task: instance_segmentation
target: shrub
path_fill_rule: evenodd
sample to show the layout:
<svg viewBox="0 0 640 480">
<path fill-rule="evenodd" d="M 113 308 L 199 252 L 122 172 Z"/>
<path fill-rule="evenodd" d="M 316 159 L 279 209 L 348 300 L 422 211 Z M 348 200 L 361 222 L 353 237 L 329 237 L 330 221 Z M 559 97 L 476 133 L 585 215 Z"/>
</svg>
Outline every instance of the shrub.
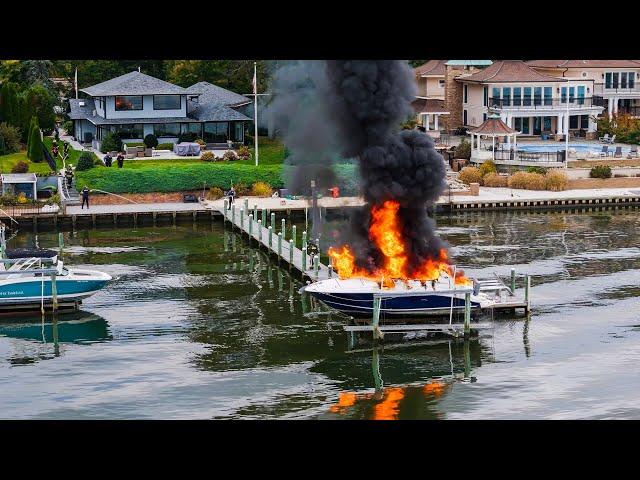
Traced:
<svg viewBox="0 0 640 480">
<path fill-rule="evenodd" d="M 246 183 L 241 182 L 235 185 L 235 190 L 237 195 L 240 196 L 248 195 L 251 193 L 251 189 L 248 187 Z"/>
<path fill-rule="evenodd" d="M 88 170 L 94 167 L 94 155 L 90 152 L 83 151 L 78 159 L 76 169 L 78 171 L 83 171 Z"/>
<path fill-rule="evenodd" d="M 206 144 L 206 143 L 203 139 L 197 138 L 199 139 L 195 139 L 194 142 L 200 144 L 198 145 L 205 146 Z"/>
<path fill-rule="evenodd" d="M 159 143 L 157 138 L 154 134 L 149 134 L 144 137 L 144 138 L 143 142 L 147 148 L 152 148 L 157 147 L 158 143 Z"/>
<path fill-rule="evenodd" d="M 106 153 L 110 151 L 122 151 L 122 142 L 118 135 L 112 133 L 108 133 L 103 139 L 101 145 L 101 152 Z"/>
<path fill-rule="evenodd" d="M 73 121 L 72 120 L 68 120 L 64 122 L 63 122 L 61 126 L 61 128 L 67 132 L 67 134 L 73 136 L 74 134 L 74 128 L 75 126 Z"/>
<path fill-rule="evenodd" d="M 170 150 L 172 151 L 174 147 L 174 144 L 169 142 L 170 143 L 161 143 L 157 145 L 156 149 L 159 150 Z"/>
<path fill-rule="evenodd" d="M 568 182 L 567 177 L 565 173 L 559 170 L 549 170 L 545 176 L 545 186 L 547 190 L 554 191 L 561 191 L 566 189 Z"/>
<path fill-rule="evenodd" d="M 29 169 L 29 166 L 27 162 L 23 161 L 19 161 L 11 168 L 11 173 L 27 173 Z"/>
<path fill-rule="evenodd" d="M 236 153 L 232 150 L 226 150 L 222 157 L 225 161 L 230 161 L 237 160 L 238 157 L 237 157 Z"/>
<path fill-rule="evenodd" d="M 187 142 L 193 142 L 197 137 L 196 133 L 190 132 L 184 132 L 186 133 L 181 133 L 178 137 L 178 143 Z"/>
<path fill-rule="evenodd" d="M 242 160 L 246 160 L 250 158 L 251 154 L 249 148 L 245 146 L 242 146 L 238 149 L 237 154 L 238 158 Z"/>
<path fill-rule="evenodd" d="M 494 173 L 489 173 L 483 177 L 483 182 L 484 186 L 489 187 L 508 187 L 508 177 Z"/>
<path fill-rule="evenodd" d="M 473 183 L 477 183 L 482 184 L 482 175 L 480 171 L 477 167 L 465 167 L 460 171 L 458 179 L 463 183 L 467 184 Z"/>
<path fill-rule="evenodd" d="M 2 194 L 4 195 L 0 195 L 0 205 L 15 205 L 16 203 L 16 197 L 10 194 Z"/>
<path fill-rule="evenodd" d="M 94 162 L 93 161 L 94 166 L 105 166 L 105 163 L 101 160 L 98 158 L 96 158 Z"/>
<path fill-rule="evenodd" d="M 483 177 L 488 174 L 493 173 L 497 173 L 496 163 L 492 160 L 486 160 L 486 161 L 482 163 L 479 167 L 480 172 Z"/>
<path fill-rule="evenodd" d="M 609 166 L 605 165 L 597 165 L 599 166 L 594 166 L 590 171 L 590 177 L 593 178 L 602 178 L 604 179 L 611 178 L 612 174 L 611 168 Z"/>
<path fill-rule="evenodd" d="M 206 192 L 205 197 L 208 200 L 216 200 L 221 198 L 225 195 L 222 189 L 218 187 L 212 187 Z"/>
<path fill-rule="evenodd" d="M 21 135 L 20 129 L 5 122 L 0 123 L 0 135 L 4 141 L 5 149 L 6 153 L 14 153 L 20 151 L 21 147 L 20 139 Z"/>
<path fill-rule="evenodd" d="M 211 151 L 206 151 L 202 153 L 200 159 L 203 161 L 207 162 L 211 162 L 216 160 L 216 158 L 215 154 Z"/>
<path fill-rule="evenodd" d="M 274 191 L 269 184 L 264 182 L 255 182 L 252 186 L 251 191 L 251 195 L 261 197 L 270 197 Z"/>
<path fill-rule="evenodd" d="M 223 162 L 223 163 L 199 162 L 186 165 L 169 165 L 143 166 L 133 169 L 111 169 L 103 168 L 77 172 L 78 184 L 86 184 L 90 187 L 116 193 L 174 192 L 201 189 L 204 181 L 210 187 L 218 187 L 228 191 L 232 183 L 237 187 L 239 183 L 251 184 L 258 181 L 262 181 L 278 188 L 283 186 L 282 165 L 262 165 L 257 168 L 253 165 Z M 351 178 L 356 178 L 354 166 L 349 166 L 347 175 Z"/>
<path fill-rule="evenodd" d="M 526 169 L 526 172 L 531 173 L 536 173 L 544 175 L 547 173 L 547 169 L 543 167 L 535 166 L 531 166 Z"/>
<path fill-rule="evenodd" d="M 455 158 L 468 159 L 466 160 L 470 159 L 471 155 L 471 146 L 470 142 L 469 142 L 464 139 L 462 139 L 461 143 L 456 147 L 455 152 Z"/>
<path fill-rule="evenodd" d="M 546 186 L 545 176 L 543 174 L 520 171 L 509 177 L 508 186 L 515 189 L 544 190 L 545 190 Z"/>
<path fill-rule="evenodd" d="M 8 153 L 6 150 L 6 148 L 3 136 L 1 134 L 0 136 L 0 155 L 4 155 Z"/>
<path fill-rule="evenodd" d="M 245 134 L 244 140 L 245 138 L 245 144 L 248 145 L 253 145 L 254 143 L 254 138 L 253 136 L 249 134 Z"/>
<path fill-rule="evenodd" d="M 24 192 L 20 192 L 16 198 L 17 203 L 20 204 L 24 204 L 28 203 L 29 200 L 27 198 Z"/>
</svg>

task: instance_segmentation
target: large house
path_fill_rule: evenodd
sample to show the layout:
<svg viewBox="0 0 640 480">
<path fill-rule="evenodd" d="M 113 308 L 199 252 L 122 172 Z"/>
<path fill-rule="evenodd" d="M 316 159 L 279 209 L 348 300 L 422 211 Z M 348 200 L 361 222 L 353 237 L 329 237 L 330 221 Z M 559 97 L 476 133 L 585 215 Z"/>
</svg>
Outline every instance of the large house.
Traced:
<svg viewBox="0 0 640 480">
<path fill-rule="evenodd" d="M 558 77 L 568 78 L 577 82 L 589 80 L 593 82 L 593 88 L 592 93 L 594 101 L 605 107 L 605 113 L 610 117 L 614 114 L 629 114 L 636 117 L 640 117 L 640 60 L 533 60 L 526 63 L 541 73 Z"/>
<path fill-rule="evenodd" d="M 94 148 L 99 149 L 101 140 L 110 132 L 119 132 L 121 140 L 130 142 L 141 141 L 147 134 L 154 134 L 160 142 L 176 142 L 180 134 L 191 132 L 208 143 L 244 142 L 245 123 L 252 121 L 247 115 L 251 99 L 206 82 L 200 82 L 187 88 L 181 87 L 134 70 L 129 73 L 81 90 L 89 98 L 79 99 L 70 99 L 70 119 L 74 120 L 75 136 L 79 141 L 92 144 Z"/>
<path fill-rule="evenodd" d="M 521 60 L 501 60 L 474 74 L 458 77 L 457 81 L 463 85 L 462 112 L 464 126 L 478 126 L 484 122 L 490 113 L 497 113 L 508 126 L 518 131 L 523 135 L 540 135 L 546 133 L 550 135 L 563 136 L 569 131 L 591 138 L 596 136 L 596 117 L 602 113 L 603 107 L 594 102 L 594 80 L 589 78 L 570 79 L 539 72 Z"/>
</svg>

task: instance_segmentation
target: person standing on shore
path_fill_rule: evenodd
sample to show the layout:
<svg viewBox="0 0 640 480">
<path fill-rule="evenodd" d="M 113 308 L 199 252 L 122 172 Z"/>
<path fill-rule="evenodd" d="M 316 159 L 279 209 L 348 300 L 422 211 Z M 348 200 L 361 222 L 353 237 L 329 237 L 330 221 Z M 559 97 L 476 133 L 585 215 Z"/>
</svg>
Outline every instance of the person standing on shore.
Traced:
<svg viewBox="0 0 640 480">
<path fill-rule="evenodd" d="M 84 187 L 81 192 L 82 196 L 82 204 L 81 209 L 85 209 L 84 208 L 85 202 L 88 210 L 89 208 L 89 190 L 87 186 L 84 186 Z"/>
<path fill-rule="evenodd" d="M 111 167 L 112 163 L 112 159 L 111 155 L 107 153 L 104 158 L 104 163 L 106 167 Z"/>
<path fill-rule="evenodd" d="M 123 168 L 124 160 L 124 156 L 122 152 L 119 152 L 119 153 L 117 157 L 117 162 L 118 168 Z"/>
</svg>

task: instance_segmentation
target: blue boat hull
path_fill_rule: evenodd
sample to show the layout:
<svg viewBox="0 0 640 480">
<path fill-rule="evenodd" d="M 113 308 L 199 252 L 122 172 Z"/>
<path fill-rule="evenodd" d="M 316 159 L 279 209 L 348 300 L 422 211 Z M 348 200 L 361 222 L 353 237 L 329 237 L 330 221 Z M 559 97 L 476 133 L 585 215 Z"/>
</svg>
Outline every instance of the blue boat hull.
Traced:
<svg viewBox="0 0 640 480">
<path fill-rule="evenodd" d="M 426 295 L 399 296 L 381 300 L 381 313 L 385 315 L 408 316 L 421 316 L 447 312 L 451 309 L 451 296 L 430 294 Z M 315 292 L 309 293 L 331 308 L 353 316 L 371 316 L 373 312 L 373 293 L 330 294 Z M 465 305 L 463 298 L 453 298 L 453 310 L 463 310 Z M 481 304 L 471 301 L 471 309 L 479 308 Z"/>
<path fill-rule="evenodd" d="M 41 281 L 37 280 L 0 285 L 0 304 L 13 304 L 35 302 L 40 302 L 43 295 L 46 301 L 50 299 L 52 294 L 51 283 L 49 279 L 45 279 L 44 286 Z M 102 288 L 107 284 L 108 280 L 68 280 L 58 279 L 56 283 L 57 295 L 59 299 L 70 300 L 78 300 L 86 297 L 94 293 Z"/>
</svg>

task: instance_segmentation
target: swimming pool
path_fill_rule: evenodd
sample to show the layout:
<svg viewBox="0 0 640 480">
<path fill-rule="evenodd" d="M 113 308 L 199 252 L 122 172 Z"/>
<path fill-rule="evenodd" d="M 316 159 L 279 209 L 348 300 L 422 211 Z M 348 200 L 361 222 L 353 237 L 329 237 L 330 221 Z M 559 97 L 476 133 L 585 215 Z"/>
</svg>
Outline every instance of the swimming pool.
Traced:
<svg viewBox="0 0 640 480">
<path fill-rule="evenodd" d="M 549 145 L 543 144 L 523 144 L 517 143 L 517 149 L 527 152 L 551 152 L 562 151 L 566 148 L 564 143 L 550 144 Z M 590 153 L 593 155 L 598 155 L 602 150 L 602 144 L 597 144 L 568 143 L 569 150 L 573 149 L 577 153 L 581 153 L 585 154 Z M 622 147 L 622 153 L 625 157 L 629 152 L 631 147 Z M 614 152 L 616 147 L 609 145 L 609 152 Z"/>
</svg>

